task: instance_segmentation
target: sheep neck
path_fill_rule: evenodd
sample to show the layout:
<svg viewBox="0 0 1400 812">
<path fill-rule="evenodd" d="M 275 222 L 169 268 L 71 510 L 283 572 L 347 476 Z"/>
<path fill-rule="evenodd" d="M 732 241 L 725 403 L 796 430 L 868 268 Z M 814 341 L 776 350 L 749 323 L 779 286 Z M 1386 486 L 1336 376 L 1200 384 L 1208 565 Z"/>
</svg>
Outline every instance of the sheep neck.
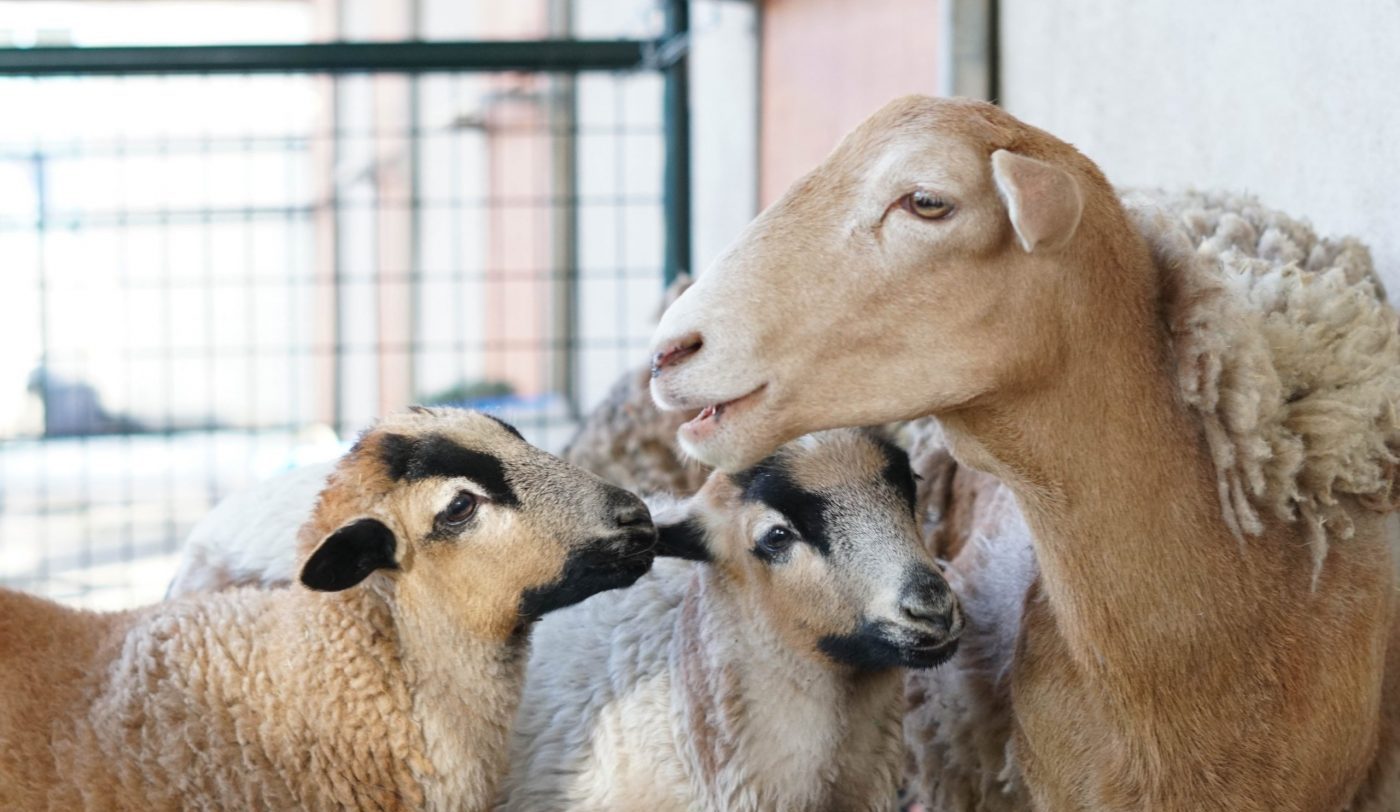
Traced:
<svg viewBox="0 0 1400 812">
<path fill-rule="evenodd" d="M 414 602 L 390 601 L 416 723 L 422 731 L 425 754 L 432 768 L 423 778 L 429 809 L 474 808 L 488 805 L 506 768 L 509 729 L 519 704 L 528 652 L 528 638 L 523 631 L 504 641 L 484 638 L 442 616 L 433 606 L 420 611 Z"/>
<path fill-rule="evenodd" d="M 973 407 L 941 416 L 956 456 L 1003 479 L 1014 492 L 1031 528 L 1043 592 L 1069 649 L 1080 666 L 1094 672 L 1151 672 L 1182 656 L 1182 645 L 1208 649 L 1227 634 L 1232 620 L 1248 624 L 1249 613 L 1233 611 L 1254 575 L 1240 544 L 1223 521 L 1213 470 L 1199 428 L 1179 398 L 1167 362 L 1167 339 L 1156 319 L 1148 283 L 1132 295 L 1131 282 L 1156 278 L 1145 255 L 1138 266 L 1112 273 L 1121 300 L 1097 312 L 1085 306 L 1056 370 L 1037 386 L 991 397 Z M 1254 547 L 1279 551 L 1284 545 L 1260 544 Z"/>
<path fill-rule="evenodd" d="M 1259 537 L 1235 538 L 1226 524 L 1202 430 L 1176 391 L 1166 336 L 1157 321 L 1152 269 L 1145 255 L 1138 266 L 1099 267 L 1113 274 L 1073 299 L 1085 313 L 1069 325 L 1067 349 L 1044 378 L 941 417 L 958 459 L 1001 477 L 1015 494 L 1030 529 L 1040 576 L 1028 592 L 1011 675 L 1017 757 L 1042 808 L 1273 809 L 1341 808 L 1373 755 L 1379 698 L 1376 689 L 1395 603 L 1392 560 L 1379 518 L 1357 514 L 1358 534 L 1344 545 L 1333 545 L 1315 582 L 1311 551 L 1299 526 L 1267 517 Z M 1308 772 L 1297 765 L 1326 765 Z"/>
<path fill-rule="evenodd" d="M 800 654 L 770 622 L 767 612 L 751 597 L 752 585 L 736 584 L 716 567 L 704 566 L 693 580 L 677 616 L 672 655 L 678 704 L 684 709 L 682 728 L 675 733 L 682 748 L 693 751 L 685 761 L 702 774 L 695 776 L 715 793 L 718 808 L 729 808 L 741 798 L 759 799 L 760 804 L 792 803 L 791 808 L 823 807 L 833 801 L 833 792 L 868 799 L 883 791 L 894 792 L 901 751 L 899 720 L 902 672 L 896 669 L 865 675 L 825 662 L 818 653 Z M 853 753 L 868 754 L 860 765 L 844 764 Z M 884 780 L 890 786 L 867 790 L 871 783 Z M 803 787 L 811 796 L 798 797 Z"/>
</svg>

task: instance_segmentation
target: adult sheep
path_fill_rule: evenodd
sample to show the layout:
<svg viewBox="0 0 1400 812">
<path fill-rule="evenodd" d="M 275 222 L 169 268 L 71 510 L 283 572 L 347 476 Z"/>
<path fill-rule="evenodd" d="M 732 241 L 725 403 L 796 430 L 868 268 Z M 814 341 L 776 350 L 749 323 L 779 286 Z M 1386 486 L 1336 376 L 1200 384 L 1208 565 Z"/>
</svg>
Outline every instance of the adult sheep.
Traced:
<svg viewBox="0 0 1400 812">
<path fill-rule="evenodd" d="M 1378 758 L 1382 696 L 1396 607 L 1395 561 L 1387 536 L 1400 396 L 1400 340 L 1393 311 L 1378 302 L 1370 283 L 1333 273 L 1305 279 L 1296 267 L 1254 263 L 1244 275 L 1198 259 L 1183 237 L 1150 247 L 1096 166 L 1070 146 L 988 104 L 906 97 L 878 112 L 753 224 L 735 247 L 668 310 L 656 332 L 653 394 L 666 407 L 702 410 L 680 433 L 691 453 L 726 470 L 741 469 L 791 438 L 818 429 L 934 415 L 958 460 L 996 475 L 1012 490 L 1029 528 L 1038 574 L 1025 600 L 1010 682 L 1016 759 L 1035 805 L 1050 809 L 1337 809 L 1350 802 Z"/>
<path fill-rule="evenodd" d="M 488 809 L 506 766 L 508 730 L 519 701 L 531 623 L 544 613 L 638 578 L 650 565 L 656 532 L 641 500 L 526 444 L 512 428 L 479 413 L 422 410 L 389 417 L 367 432 L 336 469 L 301 535 L 300 586 L 277 590 L 247 589 L 200 595 L 123 613 L 94 615 L 18 593 L 0 591 L 0 808 L 29 810 L 324 809 Z"/>
<path fill-rule="evenodd" d="M 659 553 L 693 560 L 661 563 L 632 588 L 601 596 L 549 617 L 539 628 L 511 748 L 511 768 L 500 810 L 781 812 L 803 810 L 889 810 L 906 762 L 900 734 L 903 668 L 932 668 L 954 653 L 962 624 L 957 602 L 922 544 L 913 519 L 914 482 L 906 454 L 875 431 L 847 429 L 815 434 L 790 444 L 752 468 L 732 476 L 716 473 L 689 501 L 656 509 Z"/>
<path fill-rule="evenodd" d="M 1007 753 L 1011 736 L 1010 679 L 1024 596 L 1036 575 L 1030 535 L 1010 490 L 995 479 L 950 461 L 936 431 L 917 422 L 909 427 L 914 445 L 910 453 L 933 473 L 920 482 L 920 499 L 933 521 L 932 545 L 951 560 L 947 571 L 969 611 L 969 622 L 957 657 L 941 670 L 911 673 L 908 681 L 910 705 L 905 721 L 913 769 L 909 782 L 930 810 L 960 812 L 1028 809 L 1030 805 L 1016 763 Z M 1368 281 L 1378 302 L 1385 298 L 1368 253 L 1356 240 L 1320 238 L 1310 227 L 1249 197 L 1215 192 L 1131 192 L 1124 197 L 1128 209 L 1151 246 L 1184 236 L 1200 259 L 1253 275 L 1250 266 L 1272 268 L 1293 263 L 1304 276 L 1338 274 L 1352 283 Z M 1382 710 L 1381 745 L 1370 773 L 1349 808 L 1377 812 L 1400 808 L 1400 751 L 1394 742 L 1400 735 L 1400 646 L 1391 646 Z"/>
</svg>

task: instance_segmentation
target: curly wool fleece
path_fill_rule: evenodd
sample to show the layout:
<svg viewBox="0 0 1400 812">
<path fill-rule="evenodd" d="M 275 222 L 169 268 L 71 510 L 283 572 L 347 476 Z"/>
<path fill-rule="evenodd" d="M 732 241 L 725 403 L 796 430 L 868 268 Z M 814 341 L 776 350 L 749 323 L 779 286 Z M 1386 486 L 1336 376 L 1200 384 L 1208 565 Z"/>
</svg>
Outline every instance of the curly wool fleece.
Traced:
<svg viewBox="0 0 1400 812">
<path fill-rule="evenodd" d="M 1163 312 L 1173 340 L 1180 388 L 1186 403 L 1200 415 L 1218 479 L 1225 520 L 1238 536 L 1262 533 L 1261 510 L 1289 522 L 1300 518 L 1308 525 L 1315 562 L 1320 570 L 1330 539 L 1349 539 L 1354 529 L 1341 498 L 1349 495 L 1369 510 L 1388 511 L 1395 506 L 1394 484 L 1400 443 L 1400 332 L 1367 249 L 1355 239 L 1320 239 L 1308 225 L 1258 205 L 1252 198 L 1216 193 L 1137 192 L 1123 197 L 1163 272 Z"/>
</svg>

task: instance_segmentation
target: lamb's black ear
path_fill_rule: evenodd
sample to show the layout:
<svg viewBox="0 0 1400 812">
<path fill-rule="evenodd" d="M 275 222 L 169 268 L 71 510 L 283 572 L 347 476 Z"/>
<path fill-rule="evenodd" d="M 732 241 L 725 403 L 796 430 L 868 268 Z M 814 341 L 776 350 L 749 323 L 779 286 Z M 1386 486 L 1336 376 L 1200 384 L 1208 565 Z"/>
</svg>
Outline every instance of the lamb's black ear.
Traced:
<svg viewBox="0 0 1400 812">
<path fill-rule="evenodd" d="M 711 561 L 712 557 L 704 528 L 698 518 L 686 517 L 674 522 L 657 521 L 658 540 L 655 549 L 655 555 L 698 561 Z"/>
<path fill-rule="evenodd" d="M 393 533 L 383 522 L 370 518 L 361 518 L 344 526 L 327 536 L 310 556 L 299 575 L 301 583 L 311 589 L 321 591 L 341 591 L 357 585 L 377 569 L 395 569 L 398 565 L 395 557 L 397 542 Z"/>
</svg>

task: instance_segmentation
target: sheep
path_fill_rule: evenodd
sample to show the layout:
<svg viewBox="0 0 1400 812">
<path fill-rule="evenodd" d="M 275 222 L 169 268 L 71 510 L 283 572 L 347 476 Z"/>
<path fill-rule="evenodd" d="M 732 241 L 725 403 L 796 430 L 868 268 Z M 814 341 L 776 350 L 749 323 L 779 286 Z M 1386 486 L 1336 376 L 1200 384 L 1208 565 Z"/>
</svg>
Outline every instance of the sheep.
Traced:
<svg viewBox="0 0 1400 812">
<path fill-rule="evenodd" d="M 186 538 L 176 572 L 168 588 L 167 597 L 248 585 L 278 588 L 290 584 L 295 577 L 294 547 L 286 543 L 306 518 L 333 463 L 300 466 L 227 496 L 194 526 Z M 624 374 L 585 419 L 562 453 L 564 460 L 636 493 L 690 494 L 699 488 L 708 472 L 704 467 L 685 459 L 673 438 L 686 416 L 655 409 L 648 390 L 649 367 L 641 366 Z M 691 285 L 690 276 L 682 274 L 664 291 L 662 305 L 667 306 Z"/>
<path fill-rule="evenodd" d="M 920 542 L 913 519 L 914 485 L 906 454 L 874 431 L 846 429 L 812 435 L 790 444 L 748 470 L 731 475 L 714 474 L 691 500 L 654 509 L 658 532 L 658 561 L 654 571 L 627 590 L 596 597 L 546 619 L 539 628 L 511 744 L 510 772 L 498 810 L 871 810 L 891 808 L 904 762 L 900 731 L 903 668 L 931 668 L 953 654 L 963 622 L 956 600 Z"/>
<path fill-rule="evenodd" d="M 1385 743 L 1398 601 L 1391 500 L 1400 433 L 1400 332 L 1370 279 L 1342 270 L 1308 274 L 1285 255 L 1255 258 L 1192 250 L 1191 236 L 1169 228 L 1158 242 L 1143 238 L 1161 213 L 1128 211 L 1095 165 L 1064 142 L 982 102 L 910 97 L 877 112 L 770 209 L 663 315 L 654 339 L 652 393 L 662 408 L 700 410 L 679 432 L 685 451 L 723 470 L 739 470 L 791 438 L 826 428 L 929 416 L 937 419 L 958 462 L 994 475 L 1015 495 L 1033 552 L 1034 573 L 1017 607 L 1017 636 L 1009 672 L 1010 758 L 1036 809 L 1327 809 L 1369 802 L 1373 779 L 1394 767 Z"/>
<path fill-rule="evenodd" d="M 488 809 L 506 768 L 508 730 L 522 690 L 530 627 L 537 618 L 600 591 L 631 584 L 649 568 L 656 532 L 642 501 L 527 444 L 512 427 L 482 414 L 454 410 L 419 410 L 390 416 L 368 431 L 340 462 L 299 535 L 299 585 L 279 590 L 242 589 L 199 595 L 112 615 L 82 612 L 19 593 L 0 591 L 0 806 L 7 809 Z"/>
<path fill-rule="evenodd" d="M 935 427 L 919 427 L 909 429 L 924 458 L 939 461 L 939 475 L 921 482 L 921 498 L 944 505 L 934 540 L 950 559 L 949 576 L 968 610 L 969 623 L 957 658 L 940 671 L 912 673 L 908 679 L 910 704 L 904 723 L 914 765 L 909 781 L 931 810 L 1022 810 L 1030 808 L 1015 764 L 1006 757 L 1010 735 L 1009 682 L 1021 601 L 1036 573 L 1029 533 L 1008 488 L 976 471 L 968 475 L 948 456 Z M 1302 274 L 1338 275 L 1380 303 L 1386 294 L 1364 247 L 1352 238 L 1322 239 L 1305 225 L 1246 196 L 1198 191 L 1175 193 L 1138 190 L 1121 195 L 1151 246 L 1184 240 L 1191 251 L 1210 262 L 1234 264 L 1242 274 L 1296 264 Z M 1353 801 L 1351 809 L 1390 810 L 1400 804 L 1400 708 L 1400 647 L 1392 636 L 1384 690 L 1382 740 L 1370 777 Z M 1261 464 L 1278 465 L 1283 456 L 1261 458 Z M 964 546 L 977 548 L 965 557 L 954 557 Z"/>
</svg>

